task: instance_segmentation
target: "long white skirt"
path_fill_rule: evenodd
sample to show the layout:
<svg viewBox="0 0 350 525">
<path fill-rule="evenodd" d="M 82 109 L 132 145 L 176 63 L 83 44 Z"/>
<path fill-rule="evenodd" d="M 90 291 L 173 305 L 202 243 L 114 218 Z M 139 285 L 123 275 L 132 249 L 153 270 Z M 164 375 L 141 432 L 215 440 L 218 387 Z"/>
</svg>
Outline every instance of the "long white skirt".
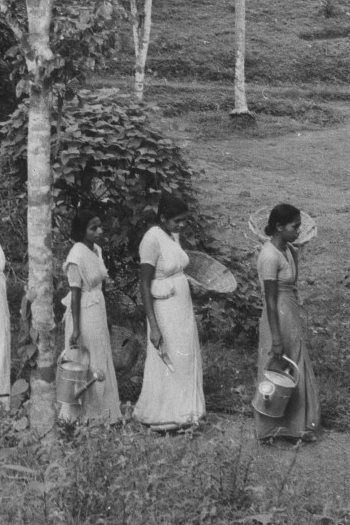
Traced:
<svg viewBox="0 0 350 525">
<path fill-rule="evenodd" d="M 11 354 L 11 343 L 10 320 L 6 290 L 6 282 L 4 274 L 0 271 L 0 401 L 6 409 L 9 409 L 10 401 L 10 376 Z"/>
<path fill-rule="evenodd" d="M 149 325 L 148 328 L 147 356 L 145 366 L 142 390 L 134 411 L 134 415 L 140 422 L 161 428 L 173 428 L 195 423 L 205 415 L 205 403 L 203 391 L 202 370 L 202 363 L 197 329 L 188 282 L 183 273 L 171 277 L 175 290 L 175 295 L 166 299 L 154 299 L 154 309 L 156 317 L 163 339 L 162 349 L 168 354 L 173 366 L 173 372 L 168 368 L 160 358 L 157 351 L 149 339 Z"/>
<path fill-rule="evenodd" d="M 105 421 L 112 424 L 118 421 L 121 417 L 120 402 L 116 377 L 113 362 L 106 314 L 105 301 L 101 290 L 96 290 L 97 298 L 96 302 L 92 301 L 90 306 L 86 307 L 81 306 L 80 313 L 80 331 L 79 346 L 85 348 L 89 351 L 90 363 L 90 374 L 97 369 L 101 370 L 105 376 L 105 380 L 101 382 L 95 382 L 86 392 L 82 397 L 83 418 Z M 69 294 L 64 300 L 64 303 L 67 307 L 65 318 L 65 348 L 69 348 L 69 340 L 73 330 L 73 324 Z"/>
</svg>

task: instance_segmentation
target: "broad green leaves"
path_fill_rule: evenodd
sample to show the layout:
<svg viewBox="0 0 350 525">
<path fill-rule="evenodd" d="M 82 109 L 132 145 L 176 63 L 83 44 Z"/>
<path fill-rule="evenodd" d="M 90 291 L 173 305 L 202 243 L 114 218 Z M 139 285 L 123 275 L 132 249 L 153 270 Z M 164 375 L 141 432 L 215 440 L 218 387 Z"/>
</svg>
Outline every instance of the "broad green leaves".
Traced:
<svg viewBox="0 0 350 525">
<path fill-rule="evenodd" d="M 142 235 L 150 222 L 154 221 L 157 201 L 162 190 L 179 192 L 191 200 L 191 179 L 192 171 L 183 159 L 179 149 L 150 126 L 145 108 L 118 94 L 118 90 L 102 90 L 94 94 L 83 89 L 76 98 L 68 102 L 62 116 L 58 135 L 57 130 L 58 115 L 54 112 L 52 122 L 52 138 L 53 148 L 52 169 L 56 218 L 69 218 L 78 205 L 93 207 L 106 217 L 107 249 L 111 273 L 115 274 L 122 267 L 135 274 L 133 264 L 136 264 L 138 245 Z M 11 173 L 13 182 L 18 181 L 25 185 L 26 176 L 27 105 L 24 101 L 13 114 L 10 120 L 2 125 L 4 173 Z"/>
</svg>

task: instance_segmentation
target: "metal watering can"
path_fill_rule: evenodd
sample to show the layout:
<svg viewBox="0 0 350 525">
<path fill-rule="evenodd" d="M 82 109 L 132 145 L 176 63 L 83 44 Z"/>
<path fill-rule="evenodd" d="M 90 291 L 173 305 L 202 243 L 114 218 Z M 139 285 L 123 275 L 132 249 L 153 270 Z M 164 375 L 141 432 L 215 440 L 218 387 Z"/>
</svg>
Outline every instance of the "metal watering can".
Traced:
<svg viewBox="0 0 350 525">
<path fill-rule="evenodd" d="M 294 369 L 294 373 L 293 377 L 288 371 L 265 370 L 264 374 L 265 378 L 258 386 L 252 404 L 256 411 L 264 415 L 275 418 L 282 417 L 284 413 L 290 398 L 299 381 L 300 376 L 300 372 L 296 363 L 285 355 L 281 357 L 288 362 Z"/>
<path fill-rule="evenodd" d="M 71 348 L 63 350 L 58 359 L 57 365 L 56 386 L 56 392 L 58 407 L 58 418 L 68 422 L 74 422 L 81 416 L 82 410 L 82 401 L 81 397 L 84 393 L 89 388 L 97 381 L 103 381 L 105 378 L 104 372 L 98 369 L 92 373 L 92 378 L 88 381 L 89 371 L 89 362 L 86 357 L 78 361 L 79 350 L 75 348 Z M 76 352 L 75 360 L 66 356 L 71 349 Z"/>
</svg>

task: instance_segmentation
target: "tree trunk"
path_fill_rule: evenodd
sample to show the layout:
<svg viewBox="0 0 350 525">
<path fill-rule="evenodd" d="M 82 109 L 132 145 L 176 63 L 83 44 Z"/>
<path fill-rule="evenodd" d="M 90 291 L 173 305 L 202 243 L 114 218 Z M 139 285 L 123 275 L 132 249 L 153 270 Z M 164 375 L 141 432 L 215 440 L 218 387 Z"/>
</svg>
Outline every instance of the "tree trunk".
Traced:
<svg viewBox="0 0 350 525">
<path fill-rule="evenodd" d="M 143 14 L 138 16 L 136 0 L 130 0 L 130 5 L 133 23 L 133 32 L 136 64 L 135 65 L 135 77 L 134 90 L 137 100 L 142 101 L 144 89 L 145 69 L 150 37 L 152 8 L 152 0 L 144 0 L 144 10 Z"/>
<path fill-rule="evenodd" d="M 50 153 L 51 137 L 50 111 L 51 107 L 51 90 L 49 80 L 43 76 L 46 64 L 53 58 L 49 45 L 49 32 L 52 14 L 53 0 L 26 0 L 28 16 L 29 38 L 31 52 L 27 60 L 27 66 L 32 79 L 31 85 L 28 130 L 28 242 L 29 274 L 27 295 L 32 304 L 32 331 L 38 350 L 37 368 L 31 375 L 30 426 L 41 436 L 45 435 L 49 437 L 53 435 L 55 419 L 55 372 L 53 293 L 53 260 L 52 253 L 51 214 L 52 210 Z"/>
<path fill-rule="evenodd" d="M 247 105 L 245 89 L 245 0 L 235 0 L 235 47 L 236 51 L 235 72 L 234 98 L 235 102 L 235 106 L 234 110 L 230 112 L 230 115 L 237 115 L 249 113 Z"/>
</svg>

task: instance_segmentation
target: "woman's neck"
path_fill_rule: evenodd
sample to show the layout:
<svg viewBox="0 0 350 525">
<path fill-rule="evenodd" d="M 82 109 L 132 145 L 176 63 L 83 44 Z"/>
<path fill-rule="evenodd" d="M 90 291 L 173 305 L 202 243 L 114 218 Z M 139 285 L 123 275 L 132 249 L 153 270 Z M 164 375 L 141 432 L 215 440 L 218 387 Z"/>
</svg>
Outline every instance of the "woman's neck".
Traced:
<svg viewBox="0 0 350 525">
<path fill-rule="evenodd" d="M 274 236 L 273 236 L 271 240 L 272 244 L 279 250 L 282 251 L 286 251 L 287 246 L 287 242 L 278 235 Z"/>
<path fill-rule="evenodd" d="M 81 241 L 84 245 L 92 251 L 94 251 L 94 243 L 86 240 L 82 240 L 84 241 Z"/>
<path fill-rule="evenodd" d="M 166 226 L 162 224 L 158 224 L 158 225 L 160 228 L 161 229 L 173 240 L 173 235 L 171 231 L 167 228 L 166 227 Z"/>
</svg>

